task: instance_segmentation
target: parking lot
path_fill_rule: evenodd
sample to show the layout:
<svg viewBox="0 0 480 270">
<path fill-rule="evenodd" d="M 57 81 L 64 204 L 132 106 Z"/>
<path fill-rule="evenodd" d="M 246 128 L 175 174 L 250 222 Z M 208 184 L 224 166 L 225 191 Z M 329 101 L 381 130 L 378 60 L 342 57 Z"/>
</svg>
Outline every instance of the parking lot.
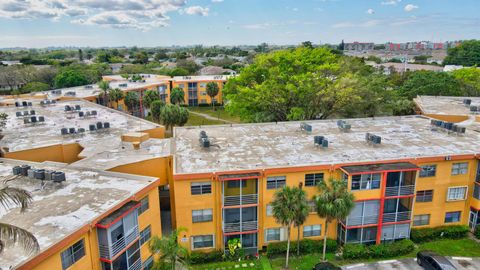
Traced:
<svg viewBox="0 0 480 270">
<path fill-rule="evenodd" d="M 417 264 L 416 259 L 410 258 L 409 259 L 380 261 L 380 262 L 368 264 L 358 264 L 341 267 L 346 270 L 387 270 L 391 269 L 406 270 L 422 270 L 424 269 Z M 460 270 L 476 270 L 480 269 L 480 258 L 453 257 L 446 257 Z"/>
</svg>

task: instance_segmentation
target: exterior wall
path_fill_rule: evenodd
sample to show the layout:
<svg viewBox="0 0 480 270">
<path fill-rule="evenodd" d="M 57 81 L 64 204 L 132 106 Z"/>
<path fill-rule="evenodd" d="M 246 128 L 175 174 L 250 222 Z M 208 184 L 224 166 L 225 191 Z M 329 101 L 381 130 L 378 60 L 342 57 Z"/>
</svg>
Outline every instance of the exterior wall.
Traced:
<svg viewBox="0 0 480 270">
<path fill-rule="evenodd" d="M 470 118 L 468 116 L 460 115 L 450 115 L 432 114 L 424 114 L 427 116 L 436 119 L 448 122 L 452 122 L 456 123 L 464 121 Z"/>
<path fill-rule="evenodd" d="M 224 81 L 220 80 L 206 81 L 197 81 L 191 80 L 193 81 L 173 81 L 172 84 L 172 89 L 176 87 L 180 87 L 180 85 L 183 85 L 183 90 L 185 94 L 184 99 L 185 97 L 184 104 L 188 104 L 188 83 L 196 82 L 197 84 L 197 88 L 198 104 L 202 104 L 201 100 L 205 100 L 205 104 L 211 104 L 212 100 L 206 93 L 206 85 L 210 82 L 216 82 L 219 87 L 219 92 L 217 96 L 214 98 L 217 100 L 217 104 L 222 104 L 223 102 L 223 93 Z M 170 103 L 169 99 L 167 103 Z M 169 95 L 170 97 L 170 92 Z"/>
<path fill-rule="evenodd" d="M 139 215 L 138 219 L 139 227 L 140 232 L 150 225 L 151 228 L 151 237 L 156 236 L 160 238 L 162 237 L 160 210 L 160 205 L 158 188 L 156 188 L 151 190 L 148 194 L 149 202 L 149 209 Z M 148 246 L 148 242 L 143 244 L 140 248 L 142 262 L 146 260 L 151 254 Z"/>
<path fill-rule="evenodd" d="M 37 162 L 52 161 L 57 162 L 68 163 L 72 163 L 81 159 L 79 155 L 83 149 L 77 142 L 72 144 L 61 144 L 50 146 L 31 149 L 21 151 L 9 152 L 4 152 L 3 157 L 7 158 Z"/>
</svg>

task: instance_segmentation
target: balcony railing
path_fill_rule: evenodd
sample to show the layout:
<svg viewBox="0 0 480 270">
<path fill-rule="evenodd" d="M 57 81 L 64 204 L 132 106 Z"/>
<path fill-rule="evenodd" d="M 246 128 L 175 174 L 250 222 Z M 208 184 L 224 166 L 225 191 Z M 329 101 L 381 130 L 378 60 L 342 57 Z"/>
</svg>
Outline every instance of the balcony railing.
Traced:
<svg viewBox="0 0 480 270">
<path fill-rule="evenodd" d="M 258 202 L 258 194 L 247 194 L 249 195 L 235 196 L 225 196 L 224 199 L 224 206 L 235 206 L 242 205 L 257 204 Z"/>
<path fill-rule="evenodd" d="M 140 256 L 137 260 L 138 261 L 136 261 L 131 265 L 130 266 L 128 269 L 129 270 L 141 270 L 142 268 L 142 264 Z"/>
<path fill-rule="evenodd" d="M 138 226 L 136 226 L 129 234 L 119 239 L 110 245 L 100 244 L 99 245 L 99 249 L 100 257 L 106 259 L 110 259 L 114 257 L 127 246 L 140 236 L 139 235 Z"/>
<path fill-rule="evenodd" d="M 383 215 L 383 223 L 397 222 L 406 221 L 411 219 L 411 211 L 407 211 L 403 212 L 385 213 Z"/>
<path fill-rule="evenodd" d="M 253 231 L 258 229 L 258 221 L 246 221 L 248 222 L 228 223 L 224 223 L 223 228 L 224 233 L 242 232 L 249 231 Z"/>
<path fill-rule="evenodd" d="M 415 186 L 413 185 L 409 185 L 405 186 L 400 186 L 390 187 L 386 187 L 385 194 L 386 197 L 399 196 L 403 196 L 412 195 L 414 194 Z"/>
<path fill-rule="evenodd" d="M 378 221 L 378 215 L 368 215 L 370 216 L 354 217 L 348 217 L 346 221 L 346 226 L 359 226 L 372 224 L 376 224 Z"/>
</svg>

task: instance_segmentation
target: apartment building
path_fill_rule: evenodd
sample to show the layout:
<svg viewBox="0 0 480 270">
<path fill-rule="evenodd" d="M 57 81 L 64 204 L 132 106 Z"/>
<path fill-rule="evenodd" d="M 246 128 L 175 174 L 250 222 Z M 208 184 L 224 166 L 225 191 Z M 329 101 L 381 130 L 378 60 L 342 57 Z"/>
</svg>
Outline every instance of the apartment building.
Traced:
<svg viewBox="0 0 480 270">
<path fill-rule="evenodd" d="M 222 91 L 225 84 L 228 79 L 233 76 L 227 75 L 215 75 L 211 76 L 205 75 L 207 76 L 183 76 L 173 77 L 171 81 L 170 88 L 171 89 L 178 87 L 184 90 L 185 95 L 185 99 L 184 103 L 190 106 L 196 106 L 210 104 L 214 102 L 217 104 L 223 104 L 223 100 Z M 207 84 L 211 82 L 218 84 L 219 91 L 218 95 L 212 99 L 207 93 Z"/>
<path fill-rule="evenodd" d="M 401 117 L 383 117 L 341 121 L 333 120 L 175 128 L 173 138 L 164 139 L 164 127 L 82 99 L 49 101 L 37 99 L 14 100 L 14 106 L 0 106 L 0 111 L 8 114 L 0 143 L 3 176 L 12 175 L 15 166 L 28 165 L 38 170 L 65 172 L 65 180 L 59 183 L 36 180 L 28 176 L 22 176 L 13 182 L 34 192 L 34 202 L 31 210 L 21 216 L 14 209 L 0 219 L 31 231 L 40 241 L 41 253 L 17 257 L 1 256 L 0 267 L 12 266 L 19 269 L 149 269 L 152 258 L 145 243 L 149 237 L 167 235 L 172 228 L 185 227 L 178 241 L 190 250 L 204 252 L 225 248 L 229 239 L 240 238 L 246 253 L 254 254 L 270 243 L 286 240 L 286 229 L 275 222 L 270 205 L 276 191 L 285 186 L 302 186 L 311 200 L 318 192 L 316 184 L 335 178 L 344 180 L 355 197 L 355 208 L 346 219 L 329 225 L 325 232 L 325 220 L 317 216 L 312 203 L 311 213 L 300 229 L 300 238 L 320 239 L 325 235 L 342 243 L 378 243 L 409 237 L 412 228 L 465 224 L 473 229 L 479 223 L 480 197 L 478 165 L 480 138 L 476 113 L 469 110 L 477 101 L 472 98 L 468 107 L 464 98 L 417 97 L 416 101 L 420 115 Z M 20 254 L 16 246 L 5 254 Z M 46 183 L 47 191 L 37 189 L 41 183 Z M 297 238 L 297 230 L 292 230 L 292 240 Z M 12 104 L 10 100 L 3 100 L 2 104 Z"/>
</svg>

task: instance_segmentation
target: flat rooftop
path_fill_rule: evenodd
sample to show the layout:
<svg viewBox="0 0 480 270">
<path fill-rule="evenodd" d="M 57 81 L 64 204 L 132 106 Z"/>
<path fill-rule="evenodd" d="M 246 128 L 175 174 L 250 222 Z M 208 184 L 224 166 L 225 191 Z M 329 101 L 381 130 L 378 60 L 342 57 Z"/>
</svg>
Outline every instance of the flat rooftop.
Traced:
<svg viewBox="0 0 480 270">
<path fill-rule="evenodd" d="M 389 117 L 347 120 L 351 127 L 351 131 L 346 133 L 339 130 L 335 120 L 304 121 L 312 126 L 313 130 L 310 134 L 300 130 L 300 122 L 291 122 L 192 127 L 175 128 L 174 134 L 175 142 L 175 174 L 205 173 L 210 172 L 265 169 L 315 165 L 328 165 L 343 164 L 355 162 L 369 162 L 400 159 L 480 153 L 480 132 L 468 129 L 464 135 L 455 135 L 432 129 L 429 118 L 422 116 L 406 116 L 404 117 Z M 329 142 L 329 147 L 325 149 L 314 146 L 314 135 L 324 135 Z M 374 146 L 366 143 L 365 136 L 367 132 L 383 137 L 380 145 Z M 207 149 L 202 148 L 199 143 L 199 132 L 205 130 L 211 141 L 211 146 Z"/>
<path fill-rule="evenodd" d="M 439 96 L 419 96 L 413 100 L 421 111 L 425 114 L 451 115 L 473 115 L 470 111 L 470 107 L 463 104 L 463 99 L 471 99 L 472 101 L 471 105 L 476 106 L 480 106 L 480 97 L 461 97 Z"/>
<path fill-rule="evenodd" d="M 108 211 L 114 209 L 137 193 L 157 180 L 156 178 L 110 172 L 106 172 L 89 169 L 76 169 L 71 166 L 51 162 L 37 163 L 0 159 L 0 177 L 6 177 L 13 176 L 12 169 L 15 165 L 27 164 L 35 168 L 53 170 L 65 172 L 67 181 L 60 183 L 54 183 L 50 181 L 45 181 L 42 187 L 42 181 L 22 176 L 8 183 L 9 186 L 25 189 L 33 195 L 33 202 L 30 208 L 23 213 L 19 212 L 19 208 L 15 208 L 5 211 L 0 211 L 0 221 L 20 227 L 29 231 L 37 238 L 42 252 L 86 225 L 93 226 L 95 221 Z M 28 260 L 30 256 L 35 256 L 25 252 L 17 246 L 6 248 L 0 257 L 0 269 L 7 269 L 13 268 L 22 264 Z"/>
<path fill-rule="evenodd" d="M 174 76 L 171 80 L 176 81 L 174 82 L 179 82 L 186 81 L 184 82 L 193 81 L 225 81 L 229 79 L 231 77 L 235 77 L 232 75 L 204 75 L 200 76 Z"/>
<path fill-rule="evenodd" d="M 44 106 L 39 105 L 40 100 L 32 100 L 33 106 L 28 108 L 7 106 L 0 106 L 0 112 L 9 114 L 5 127 L 1 128 L 4 136 L 0 141 L 0 146 L 9 148 L 9 152 L 18 151 L 59 144 L 63 144 L 78 143 L 85 148 L 80 155 L 86 157 L 102 152 L 122 147 L 121 135 L 127 133 L 134 131 L 140 131 L 152 129 L 160 127 L 160 125 L 96 104 L 82 100 L 75 100 L 58 102 L 54 105 Z M 45 123 L 24 124 L 23 117 L 17 117 L 15 113 L 27 111 L 34 110 L 36 116 L 44 116 Z M 96 111 L 97 115 L 93 117 L 79 117 L 78 113 L 69 113 L 65 112 L 65 105 L 73 106 L 78 105 L 85 114 L 88 111 Z M 61 128 L 83 128 L 87 131 L 81 134 L 69 135 L 61 135 Z M 98 123 L 96 122 L 109 123 L 110 128 L 92 132 L 89 131 L 89 125 Z"/>
</svg>

